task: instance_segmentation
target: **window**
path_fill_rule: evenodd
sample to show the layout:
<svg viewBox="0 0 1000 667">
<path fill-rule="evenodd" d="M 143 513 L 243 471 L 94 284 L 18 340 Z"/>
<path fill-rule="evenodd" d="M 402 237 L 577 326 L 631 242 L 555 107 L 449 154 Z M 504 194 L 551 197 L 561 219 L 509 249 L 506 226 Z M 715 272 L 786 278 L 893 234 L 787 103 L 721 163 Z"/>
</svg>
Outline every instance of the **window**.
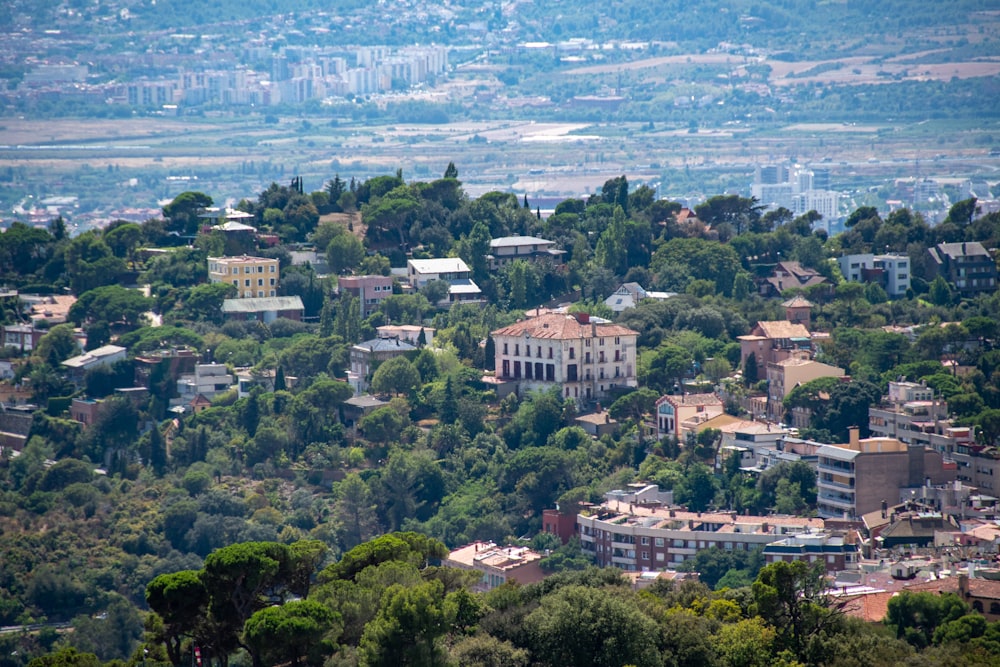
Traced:
<svg viewBox="0 0 1000 667">
<path fill-rule="evenodd" d="M 542 350 L 541 346 L 537 346 L 536 355 L 537 358 L 542 358 Z"/>
<path fill-rule="evenodd" d="M 641 538 L 641 545 L 648 545 L 649 543 L 649 538 L 644 536 L 642 537 Z"/>
<path fill-rule="evenodd" d="M 521 364 L 519 361 L 515 361 L 514 364 L 514 378 L 518 380 L 521 376 Z"/>
<path fill-rule="evenodd" d="M 644 560 L 649 560 L 649 552 L 647 551 L 642 551 L 641 554 L 641 559 Z"/>
<path fill-rule="evenodd" d="M 655 559 L 659 562 L 663 562 L 665 559 L 665 554 L 661 552 L 657 552 L 655 555 Z"/>
<path fill-rule="evenodd" d="M 571 364 L 567 366 L 567 382 L 575 382 L 578 380 L 577 369 L 577 364 Z"/>
<path fill-rule="evenodd" d="M 502 362 L 502 377 L 510 377 L 510 361 L 505 358 Z"/>
<path fill-rule="evenodd" d="M 533 379 L 533 368 L 531 363 L 527 362 L 525 365 L 525 378 L 530 380 Z"/>
<path fill-rule="evenodd" d="M 570 349 L 569 347 L 569 359 L 575 359 L 575 349 L 571 347 Z"/>
<path fill-rule="evenodd" d="M 275 286 L 275 280 L 276 279 L 272 278 L 270 280 L 270 286 Z"/>
<path fill-rule="evenodd" d="M 519 344 L 515 344 L 514 353 L 515 356 L 519 356 L 520 352 L 519 351 Z"/>
<path fill-rule="evenodd" d="M 269 266 L 270 273 L 274 273 L 276 272 L 276 268 L 273 264 Z"/>
<path fill-rule="evenodd" d="M 548 357 L 549 359 L 553 359 L 553 349 L 550 347 L 548 350 Z"/>
<path fill-rule="evenodd" d="M 245 279 L 245 287 L 249 287 L 251 284 L 251 280 L 249 279 Z"/>
<path fill-rule="evenodd" d="M 257 282 L 257 286 L 263 286 L 264 282 L 263 283 L 263 279 L 258 279 Z"/>
<path fill-rule="evenodd" d="M 664 545 L 664 538 L 655 538 L 654 541 L 654 545 L 657 547 L 663 547 Z"/>
<path fill-rule="evenodd" d="M 503 345 L 503 354 L 506 355 L 508 354 L 508 345 L 509 344 L 505 343 Z"/>
</svg>

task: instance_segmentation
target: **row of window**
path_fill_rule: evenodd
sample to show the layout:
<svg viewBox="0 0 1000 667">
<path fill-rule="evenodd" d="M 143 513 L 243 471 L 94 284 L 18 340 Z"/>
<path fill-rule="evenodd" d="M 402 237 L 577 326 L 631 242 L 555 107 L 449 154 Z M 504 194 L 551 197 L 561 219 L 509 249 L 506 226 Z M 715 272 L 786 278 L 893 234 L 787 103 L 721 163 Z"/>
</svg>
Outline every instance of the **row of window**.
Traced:
<svg viewBox="0 0 1000 667">
<path fill-rule="evenodd" d="M 270 297 L 276 297 L 276 291 L 272 289 L 268 291 L 262 290 L 258 290 L 255 295 L 254 290 L 245 290 L 243 293 L 243 298 L 251 298 L 255 296 L 259 298 Z"/>
<path fill-rule="evenodd" d="M 543 380 L 551 382 L 555 381 L 555 364 L 547 364 L 526 362 L 523 364 L 524 374 L 524 378 L 530 380 Z M 511 375 L 511 365 L 510 361 L 506 359 L 502 361 L 502 377 L 518 379 L 522 378 L 522 363 L 519 361 L 513 361 L 513 375 Z"/>
<path fill-rule="evenodd" d="M 520 344 L 514 344 L 514 356 L 521 356 Z M 575 358 L 575 347 L 568 347 L 568 354 L 570 359 Z M 509 355 L 509 344 L 505 342 L 501 351 L 505 355 Z M 536 346 L 536 357 L 541 359 L 543 354 L 541 346 Z M 525 349 L 524 356 L 531 356 L 531 346 L 525 343 Z M 548 349 L 548 358 L 553 358 L 553 350 L 550 346 Z M 584 339 L 584 347 L 590 347 L 590 339 Z M 615 336 L 614 345 L 620 345 L 620 338 Z M 617 361 L 621 353 L 620 350 L 616 350 L 615 355 Z M 604 347 L 605 339 L 601 337 L 599 345 Z M 605 360 L 603 350 L 599 355 L 601 361 Z M 586 355 L 587 362 L 591 361 L 589 351 Z"/>
<path fill-rule="evenodd" d="M 257 279 L 257 286 L 260 287 L 265 286 L 264 279 Z M 276 285 L 276 278 L 269 278 L 269 285 L 272 287 Z M 251 279 L 244 279 L 244 287 L 251 287 Z M 232 283 L 235 286 L 239 287 L 239 280 L 233 280 Z"/>
<path fill-rule="evenodd" d="M 243 269 L 242 274 L 265 273 L 265 268 L 262 264 L 257 266 L 250 266 L 242 267 L 238 266 L 228 267 L 229 269 L 228 273 L 235 275 L 241 275 L 241 268 Z M 219 272 L 217 265 L 211 269 L 215 272 L 227 273 L 227 267 L 223 266 Z M 269 273 L 276 273 L 276 265 L 272 264 L 267 267 Z"/>
</svg>

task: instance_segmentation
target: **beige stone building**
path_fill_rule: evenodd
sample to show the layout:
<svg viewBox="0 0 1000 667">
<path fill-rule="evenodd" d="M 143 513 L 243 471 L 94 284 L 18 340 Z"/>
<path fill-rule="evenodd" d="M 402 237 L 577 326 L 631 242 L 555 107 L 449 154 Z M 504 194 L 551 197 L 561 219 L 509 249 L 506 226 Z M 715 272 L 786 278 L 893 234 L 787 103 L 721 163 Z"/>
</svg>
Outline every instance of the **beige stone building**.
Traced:
<svg viewBox="0 0 1000 667">
<path fill-rule="evenodd" d="M 614 388 L 637 387 L 636 346 L 637 332 L 620 325 L 590 317 L 584 313 L 570 314 L 549 314 L 527 319 L 491 332 L 495 345 L 496 380 L 514 383 L 520 393 L 559 386 L 564 398 L 571 398 L 583 403 L 605 399 Z"/>
<path fill-rule="evenodd" d="M 487 591 L 507 583 L 529 584 L 538 582 L 545 578 L 546 574 L 540 567 L 540 561 L 544 556 L 528 548 L 515 546 L 499 547 L 493 542 L 477 541 L 452 551 L 444 562 L 445 566 L 474 571 L 482 573 L 482 580 L 472 588 L 478 591 Z"/>
<path fill-rule="evenodd" d="M 225 283 L 235 285 L 238 298 L 259 298 L 276 296 L 279 282 L 279 263 L 277 259 L 241 255 L 243 256 L 208 257 L 208 274 L 210 283 Z"/>
<path fill-rule="evenodd" d="M 957 467 L 953 461 L 945 461 L 940 453 L 922 445 L 909 445 L 894 438 L 879 437 L 858 439 L 858 429 L 851 429 L 849 443 L 821 446 L 818 451 L 817 507 L 819 516 L 829 518 L 845 517 L 853 520 L 880 508 L 883 501 L 899 498 L 901 489 L 921 487 L 928 483 L 935 485 L 953 482 L 956 478 Z"/>
</svg>

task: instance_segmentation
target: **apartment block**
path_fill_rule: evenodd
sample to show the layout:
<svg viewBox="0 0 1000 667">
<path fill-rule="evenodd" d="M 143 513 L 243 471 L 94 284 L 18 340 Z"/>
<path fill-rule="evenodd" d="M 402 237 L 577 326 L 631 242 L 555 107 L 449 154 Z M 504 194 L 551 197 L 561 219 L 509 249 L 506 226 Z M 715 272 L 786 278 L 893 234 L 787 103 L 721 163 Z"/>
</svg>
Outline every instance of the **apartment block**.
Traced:
<svg viewBox="0 0 1000 667">
<path fill-rule="evenodd" d="M 940 453 L 921 445 L 909 445 L 895 438 L 879 437 L 858 439 L 858 429 L 851 429 L 848 444 L 824 445 L 818 451 L 817 509 L 820 517 L 856 519 L 879 508 L 884 500 L 899 497 L 900 489 L 921 487 L 925 484 L 943 484 L 956 480 L 957 467 L 953 461 L 945 461 Z"/>
<path fill-rule="evenodd" d="M 511 546 L 501 547 L 492 542 L 477 541 L 452 551 L 444 562 L 443 566 L 479 572 L 483 575 L 481 581 L 473 586 L 473 590 L 481 592 L 490 590 L 506 583 L 528 584 L 540 582 L 547 574 L 540 568 L 540 562 L 544 556 L 526 547 Z"/>
<path fill-rule="evenodd" d="M 577 515 L 577 526 L 583 549 L 593 555 L 600 566 L 614 566 L 629 571 L 650 571 L 674 567 L 695 555 L 699 550 L 714 547 L 730 551 L 739 550 L 749 551 L 795 535 L 821 531 L 825 527 L 822 519 L 781 516 L 747 516 L 726 512 L 692 512 L 660 506 L 640 506 L 607 499 L 599 506 L 585 510 Z"/>
<path fill-rule="evenodd" d="M 955 243 L 941 243 L 927 250 L 931 257 L 929 280 L 939 275 L 951 284 L 964 297 L 973 297 L 981 293 L 991 293 L 997 289 L 997 267 L 994 259 L 980 242 L 957 242 Z"/>
<path fill-rule="evenodd" d="M 338 289 L 359 299 L 361 318 L 367 318 L 379 308 L 384 300 L 393 293 L 393 278 L 389 276 L 373 275 L 363 276 L 343 276 L 338 278 Z"/>
<path fill-rule="evenodd" d="M 208 257 L 208 274 L 210 283 L 226 283 L 236 286 L 238 298 L 253 298 L 276 297 L 279 283 L 279 261 L 275 259 L 244 255 L 240 256 Z"/>
<path fill-rule="evenodd" d="M 950 418 L 946 401 L 935 397 L 932 389 L 923 384 L 903 381 L 891 381 L 889 385 L 888 393 L 879 404 L 869 407 L 869 429 L 873 436 L 895 438 L 907 444 L 927 446 L 941 453 L 945 458 L 958 460 L 956 455 L 960 447 L 974 442 L 974 434 L 968 426 L 956 426 Z"/>
<path fill-rule="evenodd" d="M 783 401 L 795 387 L 816 379 L 828 377 L 844 377 L 844 370 L 837 367 L 812 360 L 805 351 L 801 354 L 767 364 L 766 376 L 768 383 L 768 398 L 766 406 L 767 418 L 771 420 L 781 421 L 784 413 Z"/>
</svg>

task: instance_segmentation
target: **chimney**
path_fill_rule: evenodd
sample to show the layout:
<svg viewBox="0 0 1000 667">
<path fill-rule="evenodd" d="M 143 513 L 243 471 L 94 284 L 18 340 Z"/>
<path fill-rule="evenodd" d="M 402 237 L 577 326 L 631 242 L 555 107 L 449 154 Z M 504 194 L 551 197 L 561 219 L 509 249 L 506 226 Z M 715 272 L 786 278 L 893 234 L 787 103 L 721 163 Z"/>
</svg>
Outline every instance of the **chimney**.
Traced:
<svg viewBox="0 0 1000 667">
<path fill-rule="evenodd" d="M 761 525 L 761 532 L 765 534 L 768 533 L 770 527 L 768 523 L 764 521 Z"/>
<path fill-rule="evenodd" d="M 886 517 L 887 519 L 887 502 L 884 498 L 881 503 L 881 518 L 885 519 Z"/>
<path fill-rule="evenodd" d="M 852 449 L 859 448 L 859 427 L 853 426 L 848 429 L 849 431 L 849 443 Z"/>
</svg>

